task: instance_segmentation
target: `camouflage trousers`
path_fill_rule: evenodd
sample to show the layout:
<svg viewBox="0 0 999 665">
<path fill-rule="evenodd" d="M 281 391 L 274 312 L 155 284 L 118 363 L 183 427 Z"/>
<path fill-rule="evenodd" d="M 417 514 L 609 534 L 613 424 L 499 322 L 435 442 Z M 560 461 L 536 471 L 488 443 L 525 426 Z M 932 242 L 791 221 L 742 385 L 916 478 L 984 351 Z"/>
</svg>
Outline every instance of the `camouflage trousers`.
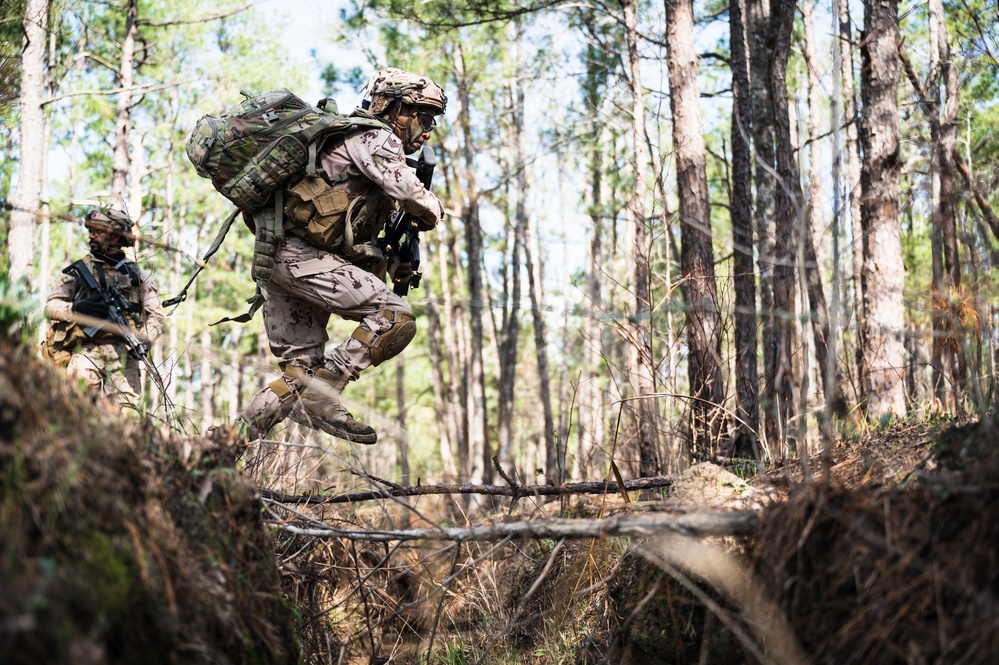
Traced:
<svg viewBox="0 0 999 665">
<path fill-rule="evenodd" d="M 66 367 L 67 374 L 73 378 L 82 380 L 91 391 L 100 394 L 121 408 L 127 405 L 138 405 L 138 393 L 141 388 L 139 362 L 128 355 L 127 349 L 123 345 L 107 344 L 85 346 L 73 352 Z"/>
<path fill-rule="evenodd" d="M 376 336 L 390 330 L 397 312 L 411 313 L 409 306 L 378 277 L 327 251 L 319 249 L 294 236 L 288 236 L 279 248 L 272 276 L 264 294 L 263 318 L 272 353 L 284 362 L 308 368 L 323 366 L 348 380 L 356 380 L 360 372 L 372 365 L 370 346 L 352 336 L 341 342 L 327 354 L 323 354 L 328 341 L 327 325 L 331 314 L 359 323 L 358 328 Z M 269 386 L 252 397 L 240 416 L 246 423 L 260 423 L 261 434 L 289 415 L 292 405 L 281 403 Z M 302 386 L 288 384 L 296 391 Z"/>
</svg>

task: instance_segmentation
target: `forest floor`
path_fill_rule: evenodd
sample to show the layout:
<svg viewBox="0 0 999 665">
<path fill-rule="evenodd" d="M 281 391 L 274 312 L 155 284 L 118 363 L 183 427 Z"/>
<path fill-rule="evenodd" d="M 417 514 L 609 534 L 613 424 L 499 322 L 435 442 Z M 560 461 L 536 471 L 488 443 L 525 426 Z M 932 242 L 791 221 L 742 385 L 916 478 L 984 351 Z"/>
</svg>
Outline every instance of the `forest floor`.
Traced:
<svg viewBox="0 0 999 665">
<path fill-rule="evenodd" d="M 243 444 L 221 429 L 209 438 L 180 436 L 137 419 L 117 417 L 67 383 L 62 373 L 22 347 L 0 341 L 0 663 L 486 663 L 577 664 L 742 663 L 992 663 L 999 654 L 999 437 L 991 424 L 974 422 L 901 423 L 833 444 L 829 478 L 815 459 L 807 473 L 798 461 L 751 476 L 745 463 L 728 468 L 706 462 L 694 465 L 661 492 L 482 502 L 475 512 L 451 497 L 314 506 L 282 506 L 262 498 Z M 479 524 L 554 517 L 589 518 L 635 513 L 704 513 L 756 512 L 751 535 L 695 538 L 675 531 L 641 538 L 524 539 L 513 542 L 358 542 L 291 533 L 282 524 L 334 525 L 355 530 Z"/>
</svg>

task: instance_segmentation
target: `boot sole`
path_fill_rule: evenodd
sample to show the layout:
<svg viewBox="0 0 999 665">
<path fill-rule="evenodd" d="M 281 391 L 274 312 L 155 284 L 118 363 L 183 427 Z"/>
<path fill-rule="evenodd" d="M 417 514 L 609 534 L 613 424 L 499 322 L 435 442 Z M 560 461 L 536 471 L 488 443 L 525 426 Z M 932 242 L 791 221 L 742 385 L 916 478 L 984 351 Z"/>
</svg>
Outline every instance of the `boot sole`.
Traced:
<svg viewBox="0 0 999 665">
<path fill-rule="evenodd" d="M 355 443 L 366 445 L 372 445 L 377 443 L 377 433 L 373 431 L 369 433 L 354 433 L 344 429 L 337 423 L 328 422 L 320 418 L 313 416 L 305 416 L 294 411 L 290 415 L 290 419 L 299 424 L 312 429 L 318 429 L 335 437 Z"/>
</svg>

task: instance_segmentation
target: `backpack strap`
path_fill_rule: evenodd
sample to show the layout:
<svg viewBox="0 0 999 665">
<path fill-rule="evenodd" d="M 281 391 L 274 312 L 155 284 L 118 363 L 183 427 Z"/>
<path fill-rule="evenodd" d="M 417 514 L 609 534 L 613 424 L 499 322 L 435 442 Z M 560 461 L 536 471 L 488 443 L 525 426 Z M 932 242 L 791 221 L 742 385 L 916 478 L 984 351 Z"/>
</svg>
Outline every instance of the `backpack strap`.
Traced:
<svg viewBox="0 0 999 665">
<path fill-rule="evenodd" d="M 255 212 L 253 216 L 256 234 L 251 270 L 251 275 L 256 284 L 255 294 L 246 301 L 250 306 L 246 313 L 236 317 L 226 317 L 211 324 L 213 326 L 226 322 L 246 323 L 250 321 L 264 303 L 263 290 L 270 281 L 275 263 L 279 244 L 284 240 L 283 217 L 283 209 L 284 203 L 283 188 L 278 188 L 274 198 L 274 209 L 265 208 Z"/>
</svg>

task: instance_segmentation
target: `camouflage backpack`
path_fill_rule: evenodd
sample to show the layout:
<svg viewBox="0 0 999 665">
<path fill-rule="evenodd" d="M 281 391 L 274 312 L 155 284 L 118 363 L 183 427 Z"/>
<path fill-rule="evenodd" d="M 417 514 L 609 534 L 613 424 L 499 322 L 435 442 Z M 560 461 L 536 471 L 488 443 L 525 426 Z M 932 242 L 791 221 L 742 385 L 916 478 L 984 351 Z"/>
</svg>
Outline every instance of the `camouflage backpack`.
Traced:
<svg viewBox="0 0 999 665">
<path fill-rule="evenodd" d="M 198 121 L 187 143 L 186 152 L 200 176 L 210 179 L 215 189 L 242 210 L 251 213 L 264 207 L 286 183 L 303 175 L 315 178 L 317 153 L 326 138 L 357 126 L 386 127 L 385 123 L 370 118 L 339 115 L 333 100 L 323 100 L 317 107 L 307 104 L 288 90 L 283 88 L 255 96 L 240 91 L 246 98 L 235 110 L 217 117 L 206 115 Z"/>
<path fill-rule="evenodd" d="M 215 188 L 238 208 L 226 220 L 203 259 L 205 261 L 216 252 L 239 212 L 252 219 L 256 237 L 251 275 L 258 286 L 257 295 L 250 299 L 251 309 L 244 317 L 223 320 L 247 321 L 262 302 L 259 289 L 269 281 L 279 241 L 283 238 L 283 193 L 285 185 L 302 178 L 316 178 L 316 156 L 326 139 L 356 127 L 388 127 L 387 123 L 368 114 L 345 116 L 339 115 L 334 100 L 324 99 L 314 107 L 284 88 L 256 95 L 240 91 L 246 99 L 233 111 L 217 116 L 207 115 L 198 120 L 186 146 L 186 153 L 200 176 L 210 179 Z M 200 271 L 200 266 L 178 296 L 164 301 L 165 307 L 183 302 L 190 286 Z"/>
</svg>

